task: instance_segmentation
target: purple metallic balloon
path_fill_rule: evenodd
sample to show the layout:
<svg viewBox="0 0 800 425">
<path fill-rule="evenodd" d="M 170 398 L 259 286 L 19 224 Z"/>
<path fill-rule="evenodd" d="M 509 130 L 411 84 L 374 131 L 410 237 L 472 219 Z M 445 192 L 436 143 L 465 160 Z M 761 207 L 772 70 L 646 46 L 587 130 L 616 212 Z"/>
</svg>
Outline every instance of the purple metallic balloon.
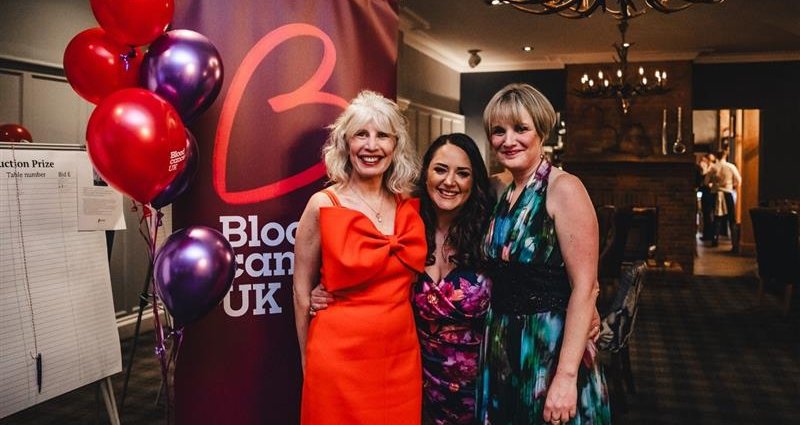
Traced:
<svg viewBox="0 0 800 425">
<path fill-rule="evenodd" d="M 154 208 L 159 209 L 172 203 L 187 190 L 190 185 L 198 168 L 198 150 L 197 143 L 193 135 L 186 128 L 186 157 L 184 160 L 186 164 L 182 171 L 176 175 L 170 184 L 150 202 Z"/>
<path fill-rule="evenodd" d="M 140 72 L 140 86 L 154 92 L 172 104 L 185 122 L 189 122 L 207 109 L 216 98 L 220 91 L 223 79 L 223 65 L 218 51 L 206 37 L 194 31 L 180 29 L 166 32 L 152 43 L 144 57 Z"/>
<path fill-rule="evenodd" d="M 177 327 L 181 327 L 202 317 L 214 308 L 224 297 L 232 285 L 236 268 L 234 249 L 219 231 L 205 226 L 191 226 L 175 232 L 169 236 L 156 255 L 154 266 L 155 287 L 165 306 L 175 320 Z"/>
</svg>

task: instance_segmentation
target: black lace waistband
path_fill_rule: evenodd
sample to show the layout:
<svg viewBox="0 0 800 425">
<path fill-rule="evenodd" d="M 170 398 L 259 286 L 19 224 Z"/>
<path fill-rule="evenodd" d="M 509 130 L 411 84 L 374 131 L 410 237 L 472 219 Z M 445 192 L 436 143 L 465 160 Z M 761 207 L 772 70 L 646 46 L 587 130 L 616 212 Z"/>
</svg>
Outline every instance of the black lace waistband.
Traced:
<svg viewBox="0 0 800 425">
<path fill-rule="evenodd" d="M 571 289 L 564 267 L 555 269 L 527 264 L 497 262 L 489 266 L 489 273 L 493 281 L 491 301 L 491 308 L 496 313 L 517 315 L 532 314 L 550 311 L 566 311 Z"/>
</svg>

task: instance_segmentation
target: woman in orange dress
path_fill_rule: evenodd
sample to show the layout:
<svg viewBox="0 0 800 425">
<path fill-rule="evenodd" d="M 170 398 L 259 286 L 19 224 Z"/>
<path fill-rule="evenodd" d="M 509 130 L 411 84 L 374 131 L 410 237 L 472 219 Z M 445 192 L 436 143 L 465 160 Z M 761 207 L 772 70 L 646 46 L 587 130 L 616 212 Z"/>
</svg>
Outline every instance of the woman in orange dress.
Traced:
<svg viewBox="0 0 800 425">
<path fill-rule="evenodd" d="M 423 270 L 427 251 L 423 224 L 415 201 L 404 197 L 412 187 L 418 168 L 414 148 L 408 136 L 405 121 L 396 104 L 374 92 L 364 91 L 359 94 L 332 126 L 323 154 L 331 186 L 311 197 L 301 217 L 296 236 L 294 286 L 295 317 L 304 373 L 300 423 L 309 425 L 340 424 L 419 424 L 421 413 L 421 359 L 412 310 L 409 301 L 412 284 L 418 273 Z M 310 319 L 310 291 L 319 282 L 336 296 L 337 302 Z"/>
</svg>

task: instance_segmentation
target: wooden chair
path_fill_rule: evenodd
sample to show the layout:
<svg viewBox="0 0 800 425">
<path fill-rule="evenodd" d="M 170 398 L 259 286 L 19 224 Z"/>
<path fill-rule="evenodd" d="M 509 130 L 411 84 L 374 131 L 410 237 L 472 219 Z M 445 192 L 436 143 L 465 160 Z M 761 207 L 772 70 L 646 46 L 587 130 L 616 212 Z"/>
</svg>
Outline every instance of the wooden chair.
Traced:
<svg viewBox="0 0 800 425">
<path fill-rule="evenodd" d="M 601 291 L 598 302 L 598 306 L 602 313 L 607 305 L 610 301 L 610 295 L 613 294 L 618 286 L 621 273 L 625 250 L 632 221 L 633 215 L 632 209 L 629 207 L 615 209 L 613 216 L 613 224 L 611 227 L 610 233 L 607 237 L 607 243 L 600 253 L 598 267 L 598 279 Z"/>
<path fill-rule="evenodd" d="M 657 248 L 658 207 L 632 207 L 632 221 L 623 257 L 624 262 L 631 262 L 642 261 L 654 258 Z"/>
<path fill-rule="evenodd" d="M 614 205 L 601 205 L 596 208 L 596 213 L 598 222 L 599 244 L 599 252 L 603 253 L 610 242 L 613 234 L 614 214 L 615 216 L 616 209 Z"/>
<path fill-rule="evenodd" d="M 784 290 L 782 313 L 788 316 L 795 283 L 800 282 L 800 218 L 797 211 L 762 207 L 757 207 L 750 210 L 755 239 L 759 278 L 758 299 L 759 306 L 762 301 L 765 285 L 782 285 Z"/>
</svg>

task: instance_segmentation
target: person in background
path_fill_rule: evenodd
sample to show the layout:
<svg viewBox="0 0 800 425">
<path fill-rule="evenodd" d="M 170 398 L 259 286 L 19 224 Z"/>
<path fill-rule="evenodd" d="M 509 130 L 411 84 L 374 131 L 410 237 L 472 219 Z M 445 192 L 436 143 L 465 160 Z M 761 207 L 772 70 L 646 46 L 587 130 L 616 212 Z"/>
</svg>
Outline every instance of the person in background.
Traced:
<svg viewBox="0 0 800 425">
<path fill-rule="evenodd" d="M 362 91 L 330 127 L 330 135 L 323 149 L 323 156 L 331 186 L 311 196 L 298 224 L 295 251 L 294 296 L 295 318 L 304 376 L 300 423 L 308 425 L 341 424 L 419 424 L 422 400 L 420 351 L 409 298 L 414 279 L 424 269 L 427 251 L 424 226 L 414 201 L 406 197 L 414 185 L 418 169 L 414 147 L 407 133 L 406 121 L 395 103 L 374 92 Z M 319 282 L 336 295 L 337 302 L 311 321 L 310 291 Z"/>
<path fill-rule="evenodd" d="M 599 288 L 597 280 L 598 250 L 598 228 L 593 206 L 586 190 L 578 178 L 551 166 L 542 153 L 542 144 L 555 124 L 556 115 L 551 104 L 538 90 L 527 84 L 511 84 L 497 92 L 484 110 L 484 124 L 488 138 L 500 164 L 511 172 L 514 179 L 495 206 L 483 247 L 489 263 L 488 273 L 492 280 L 492 296 L 478 385 L 477 413 L 480 423 L 496 425 L 553 424 L 606 424 L 610 422 L 610 412 L 604 376 L 594 358 L 594 344 L 587 341 Z"/>
<path fill-rule="evenodd" d="M 729 150 L 724 149 L 717 152 L 717 162 L 714 166 L 710 180 L 711 182 L 711 189 L 716 193 L 715 218 L 715 230 L 712 242 L 712 246 L 718 246 L 719 236 L 722 234 L 730 235 L 731 241 L 735 243 L 737 223 L 735 205 L 736 207 L 737 191 L 741 185 L 741 176 L 737 167 L 733 164 L 727 161 Z"/>
<path fill-rule="evenodd" d="M 701 194 L 701 201 L 702 232 L 701 241 L 713 241 L 716 231 L 714 219 L 714 210 L 716 203 L 716 192 L 711 189 L 711 183 L 714 173 L 714 169 L 716 162 L 716 156 L 712 153 L 707 153 L 700 159 L 701 175 L 699 176 L 698 189 Z"/>
</svg>

